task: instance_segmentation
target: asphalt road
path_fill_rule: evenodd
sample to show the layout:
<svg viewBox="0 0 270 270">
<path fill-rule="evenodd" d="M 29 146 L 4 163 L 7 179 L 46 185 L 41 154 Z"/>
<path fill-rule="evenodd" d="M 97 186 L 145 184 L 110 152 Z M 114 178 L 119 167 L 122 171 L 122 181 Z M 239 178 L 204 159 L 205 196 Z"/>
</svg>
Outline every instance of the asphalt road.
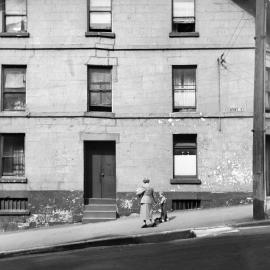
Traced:
<svg viewBox="0 0 270 270">
<path fill-rule="evenodd" d="M 177 240 L 165 243 L 107 247 L 89 248 L 80 250 L 39 255 L 35 255 L 4 259 L 0 259 L 0 270 L 24 270 L 29 269 L 33 270 L 38 269 L 51 270 L 55 269 L 59 270 L 63 269 L 67 270 L 72 269 L 84 270 L 107 269 L 123 269 L 127 270 L 132 269 L 180 269 L 187 270 L 192 269 L 200 270 L 204 269 L 209 270 L 251 270 L 270 269 L 270 227 L 265 227 L 261 228 L 242 229 L 240 232 L 221 235 L 214 237 L 201 238 L 185 240 Z"/>
</svg>

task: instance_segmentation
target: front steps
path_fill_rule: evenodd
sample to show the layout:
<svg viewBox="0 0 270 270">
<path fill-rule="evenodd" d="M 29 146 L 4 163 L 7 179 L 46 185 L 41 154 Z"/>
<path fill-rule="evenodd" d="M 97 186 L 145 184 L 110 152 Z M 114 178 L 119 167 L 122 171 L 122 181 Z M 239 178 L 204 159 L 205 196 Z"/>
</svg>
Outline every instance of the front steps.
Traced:
<svg viewBox="0 0 270 270">
<path fill-rule="evenodd" d="M 86 203 L 84 207 L 84 210 L 82 222 L 83 224 L 88 223 L 100 222 L 114 220 L 116 219 L 116 201 L 115 199 L 107 198 L 88 198 L 90 199 L 86 199 Z"/>
</svg>

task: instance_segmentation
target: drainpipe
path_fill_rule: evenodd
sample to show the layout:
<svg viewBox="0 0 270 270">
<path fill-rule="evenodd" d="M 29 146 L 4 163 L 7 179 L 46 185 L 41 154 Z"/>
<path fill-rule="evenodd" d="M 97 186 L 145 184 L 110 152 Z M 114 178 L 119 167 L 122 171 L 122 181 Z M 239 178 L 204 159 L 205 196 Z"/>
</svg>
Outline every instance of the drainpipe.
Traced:
<svg viewBox="0 0 270 270">
<path fill-rule="evenodd" d="M 265 42 L 266 36 L 266 20 L 267 0 L 256 0 L 256 31 L 255 70 L 254 93 L 254 106 L 253 129 L 253 218 L 259 220 L 267 219 L 267 205 L 265 175 L 265 105 L 264 101 L 265 89 L 265 58 L 266 46 Z"/>
<path fill-rule="evenodd" d="M 222 56 L 217 59 L 218 69 L 218 114 L 219 118 L 218 129 L 220 133 L 222 128 L 221 121 L 221 66 Z"/>
</svg>

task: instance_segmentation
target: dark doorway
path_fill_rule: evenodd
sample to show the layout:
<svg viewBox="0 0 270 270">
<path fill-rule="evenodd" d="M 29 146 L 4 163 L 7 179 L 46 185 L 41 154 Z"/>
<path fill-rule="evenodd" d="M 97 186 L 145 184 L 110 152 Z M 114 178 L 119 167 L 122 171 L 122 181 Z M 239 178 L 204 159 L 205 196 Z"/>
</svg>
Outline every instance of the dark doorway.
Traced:
<svg viewBox="0 0 270 270">
<path fill-rule="evenodd" d="M 270 196 L 270 135 L 266 135 L 265 152 L 265 166 L 266 188 L 266 195 L 269 196 Z"/>
<path fill-rule="evenodd" d="M 115 151 L 115 141 L 90 141 L 84 143 L 84 156 L 85 169 L 84 190 L 84 194 L 85 202 L 89 198 L 116 198 L 116 186 Z"/>
</svg>

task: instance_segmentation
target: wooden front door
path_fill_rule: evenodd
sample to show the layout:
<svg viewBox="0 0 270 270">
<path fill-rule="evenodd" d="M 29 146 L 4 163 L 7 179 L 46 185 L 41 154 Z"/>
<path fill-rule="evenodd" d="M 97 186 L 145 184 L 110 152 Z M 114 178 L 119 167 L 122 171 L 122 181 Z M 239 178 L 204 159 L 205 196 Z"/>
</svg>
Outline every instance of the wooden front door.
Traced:
<svg viewBox="0 0 270 270">
<path fill-rule="evenodd" d="M 85 170 L 84 193 L 84 198 L 116 198 L 116 186 L 115 151 L 115 141 L 92 141 L 90 142 L 85 142 L 84 148 L 85 154 Z"/>
</svg>

